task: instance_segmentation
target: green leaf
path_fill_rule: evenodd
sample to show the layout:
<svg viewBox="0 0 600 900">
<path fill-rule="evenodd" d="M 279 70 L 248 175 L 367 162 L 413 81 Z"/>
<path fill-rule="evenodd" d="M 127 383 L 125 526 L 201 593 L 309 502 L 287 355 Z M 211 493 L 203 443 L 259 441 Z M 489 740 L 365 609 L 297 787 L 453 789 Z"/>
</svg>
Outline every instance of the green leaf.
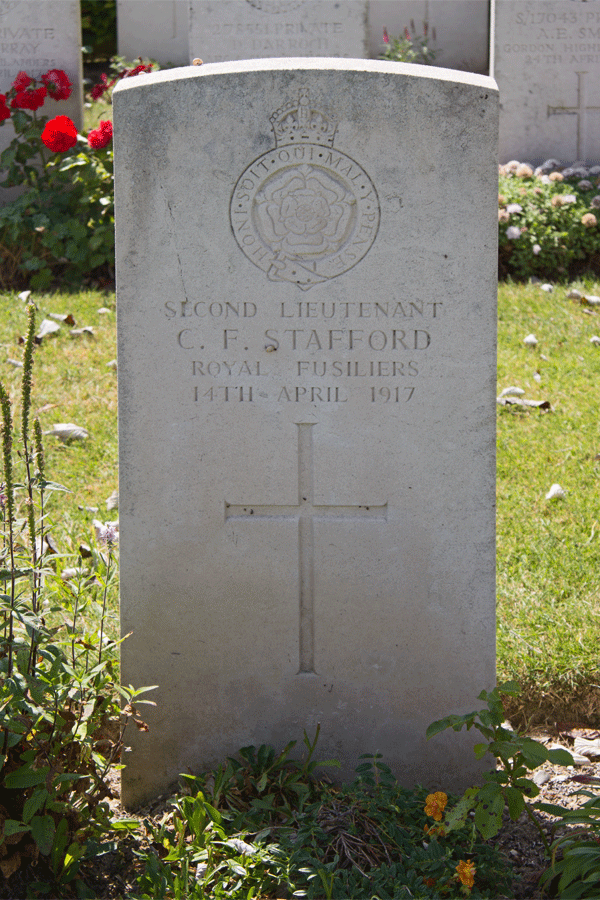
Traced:
<svg viewBox="0 0 600 900">
<path fill-rule="evenodd" d="M 523 794 L 516 788 L 509 786 L 505 788 L 505 793 L 506 801 L 511 819 L 516 822 L 525 808 L 525 802 Z"/>
<path fill-rule="evenodd" d="M 9 789 L 20 789 L 32 787 L 41 784 L 45 782 L 49 770 L 48 766 L 36 770 L 32 769 L 31 765 L 26 765 L 6 775 L 5 780 L 5 787 Z"/>
<path fill-rule="evenodd" d="M 480 792 L 480 801 L 477 805 L 475 811 L 475 824 L 485 841 L 495 836 L 501 828 L 502 822 L 502 815 L 505 805 L 504 796 L 499 788 L 497 794 L 491 795 L 489 791 L 484 803 L 482 796 L 484 788 Z M 493 786 L 486 785 L 485 789 Z"/>
<path fill-rule="evenodd" d="M 214 822 L 218 825 L 221 824 L 222 818 L 221 813 L 206 801 L 202 799 L 202 803 L 206 811 L 212 820 Z"/>
<path fill-rule="evenodd" d="M 23 820 L 27 822 L 40 810 L 48 798 L 49 796 L 48 792 L 45 788 L 41 788 L 33 792 L 31 797 L 26 800 L 23 809 Z"/>
<path fill-rule="evenodd" d="M 571 753 L 565 749 L 559 748 L 548 750 L 548 760 L 555 764 L 563 766 L 572 766 L 574 763 Z"/>
<path fill-rule="evenodd" d="M 52 850 L 56 827 L 54 820 L 49 814 L 44 816 L 34 816 L 31 822 L 31 831 L 35 841 L 40 851 L 44 855 L 49 855 Z"/>
<path fill-rule="evenodd" d="M 549 751 L 539 743 L 529 738 L 524 738 L 519 742 L 521 743 L 520 750 L 527 765 L 531 769 L 536 768 L 541 765 L 549 759 Z"/>
<path fill-rule="evenodd" d="M 264 772 L 258 782 L 256 787 L 258 792 L 261 793 L 263 792 L 266 786 L 268 779 L 268 773 Z"/>
<path fill-rule="evenodd" d="M 136 831 L 140 826 L 140 821 L 135 818 L 125 818 L 123 819 L 111 819 L 111 828 L 116 831 L 122 830 L 129 831 Z"/>
<path fill-rule="evenodd" d="M 16 820 L 7 819 L 4 823 L 4 836 L 7 837 L 16 834 L 26 832 L 30 830 L 30 826 Z"/>
<path fill-rule="evenodd" d="M 472 810 L 477 801 L 477 796 L 479 792 L 479 788 L 468 788 L 465 792 L 463 796 L 452 809 L 446 812 L 444 820 L 444 825 L 449 831 L 464 827 L 468 813 Z"/>
</svg>

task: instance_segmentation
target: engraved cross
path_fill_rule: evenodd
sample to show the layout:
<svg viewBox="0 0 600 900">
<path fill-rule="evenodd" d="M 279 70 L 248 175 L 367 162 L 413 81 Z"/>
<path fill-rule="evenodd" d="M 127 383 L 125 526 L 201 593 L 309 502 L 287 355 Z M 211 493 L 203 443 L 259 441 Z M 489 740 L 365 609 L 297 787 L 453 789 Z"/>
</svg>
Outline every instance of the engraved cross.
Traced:
<svg viewBox="0 0 600 900">
<path fill-rule="evenodd" d="M 587 128 L 587 113 L 591 111 L 596 112 L 600 112 L 600 106 L 586 106 L 586 89 L 585 76 L 589 73 L 585 72 L 577 72 L 578 81 L 577 92 L 577 105 L 573 107 L 557 106 L 547 106 L 547 116 L 558 115 L 575 115 L 577 118 L 577 143 L 576 156 L 578 160 L 587 158 L 587 148 L 586 144 Z"/>
<path fill-rule="evenodd" d="M 296 520 L 298 524 L 299 595 L 299 673 L 315 673 L 314 630 L 314 521 L 322 519 L 351 519 L 381 523 L 387 521 L 387 503 L 380 505 L 319 505 L 314 503 L 313 424 L 297 422 L 298 432 L 298 503 L 290 505 L 237 505 L 225 502 L 225 519 L 241 522 L 253 518 L 265 518 L 273 520 Z"/>
</svg>

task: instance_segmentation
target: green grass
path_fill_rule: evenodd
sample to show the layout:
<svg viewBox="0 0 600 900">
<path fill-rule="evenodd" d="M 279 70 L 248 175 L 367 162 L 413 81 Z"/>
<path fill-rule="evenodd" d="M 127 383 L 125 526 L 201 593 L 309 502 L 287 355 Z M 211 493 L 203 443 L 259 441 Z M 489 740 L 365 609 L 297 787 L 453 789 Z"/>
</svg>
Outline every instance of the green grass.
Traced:
<svg viewBox="0 0 600 900">
<path fill-rule="evenodd" d="M 600 427 L 598 413 L 600 347 L 589 342 L 592 335 L 600 335 L 600 313 L 567 298 L 570 286 L 556 286 L 552 293 L 543 292 L 538 285 L 500 285 L 498 391 L 510 386 L 520 386 L 528 399 L 550 401 L 551 411 L 513 406 L 498 407 L 498 679 L 516 678 L 525 688 L 521 708 L 511 711 L 527 721 L 576 719 L 600 725 L 600 566 Z M 76 565 L 78 543 L 92 541 L 92 519 L 111 520 L 118 514 L 106 509 L 106 501 L 118 484 L 116 372 L 106 365 L 115 358 L 115 295 L 99 291 L 35 295 L 39 322 L 50 312 L 74 314 L 78 326 L 92 325 L 95 337 L 71 337 L 65 324 L 57 335 L 45 339 L 37 350 L 34 372 L 33 409 L 39 413 L 44 431 L 57 422 L 74 422 L 91 432 L 87 441 L 63 445 L 54 437 L 46 437 L 47 472 L 73 492 L 69 495 L 53 495 L 49 511 L 53 536 L 64 557 L 57 566 Z M 21 372 L 3 360 L 20 358 L 21 349 L 15 341 L 26 329 L 26 306 L 14 293 L 0 294 L 0 375 L 10 393 L 18 389 Z M 568 492 L 565 500 L 549 501 L 544 498 L 553 483 L 558 483 Z M 575 284 L 584 293 L 600 295 L 600 283 Z M 532 332 L 539 343 L 531 350 L 522 341 Z M 102 306 L 111 310 L 107 315 L 97 313 Z"/>
<path fill-rule="evenodd" d="M 119 512 L 107 510 L 106 500 L 118 486 L 118 463 L 116 371 L 106 365 L 116 358 L 115 300 L 114 294 L 91 290 L 78 293 L 32 295 L 37 307 L 37 330 L 50 313 L 73 314 L 77 327 L 92 326 L 95 335 L 70 336 L 71 326 L 62 323 L 60 332 L 45 338 L 34 354 L 34 364 L 32 416 L 38 415 L 44 432 L 51 430 L 55 423 L 74 423 L 87 429 L 89 436 L 85 441 L 64 443 L 52 435 L 44 438 L 47 475 L 50 479 L 64 485 L 71 493 L 53 493 L 47 499 L 47 519 L 51 535 L 60 557 L 56 562 L 56 571 L 79 566 L 79 544 L 96 545 L 92 520 L 111 521 L 117 518 Z M 27 322 L 26 305 L 15 293 L 0 294 L 0 376 L 18 413 L 22 369 L 14 367 L 7 360 L 20 360 L 23 353 L 17 339 L 25 335 Z M 117 637 L 117 592 L 115 587 L 111 597 L 113 608 L 109 621 L 108 634 L 113 639 Z M 110 309 L 109 313 L 99 314 L 101 308 Z"/>
<path fill-rule="evenodd" d="M 600 720 L 599 662 L 600 630 L 600 505 L 599 501 L 600 433 L 598 414 L 598 378 L 600 371 L 600 347 L 589 342 L 591 337 L 600 334 L 600 314 L 566 297 L 573 285 L 585 293 L 600 295 L 598 283 L 556 286 L 552 293 L 543 292 L 538 285 L 501 285 L 499 293 L 499 343 L 498 392 L 512 385 L 525 389 L 527 399 L 550 401 L 551 412 L 512 406 L 498 407 L 498 675 L 515 678 L 525 687 L 528 717 L 585 718 L 597 725 Z M 567 493 L 566 499 L 549 501 L 544 498 L 553 483 L 559 483 Z M 531 350 L 522 341 L 531 332 L 539 343 Z"/>
</svg>

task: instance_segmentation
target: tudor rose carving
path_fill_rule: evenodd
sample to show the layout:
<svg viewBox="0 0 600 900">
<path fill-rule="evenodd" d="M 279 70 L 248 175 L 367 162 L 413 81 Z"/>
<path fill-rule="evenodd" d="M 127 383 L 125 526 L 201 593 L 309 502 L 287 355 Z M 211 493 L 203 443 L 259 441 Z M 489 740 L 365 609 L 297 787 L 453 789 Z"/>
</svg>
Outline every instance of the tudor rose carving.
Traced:
<svg viewBox="0 0 600 900">
<path fill-rule="evenodd" d="M 379 224 L 380 210 L 376 189 L 364 169 L 350 157 L 333 147 L 337 125 L 329 116 L 310 105 L 308 90 L 302 89 L 297 101 L 288 104 L 270 116 L 277 146 L 250 164 L 239 178 L 233 192 L 230 209 L 232 229 L 241 251 L 273 281 L 294 283 L 303 290 L 343 274 L 363 259 L 375 240 Z"/>
</svg>

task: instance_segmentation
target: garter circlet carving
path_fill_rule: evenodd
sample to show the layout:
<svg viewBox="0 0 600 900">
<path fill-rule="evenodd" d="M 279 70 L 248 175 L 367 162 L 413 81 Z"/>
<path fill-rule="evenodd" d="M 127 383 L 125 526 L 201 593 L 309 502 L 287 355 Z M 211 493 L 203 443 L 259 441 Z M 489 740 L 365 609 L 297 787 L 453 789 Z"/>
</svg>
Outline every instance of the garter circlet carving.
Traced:
<svg viewBox="0 0 600 900">
<path fill-rule="evenodd" d="M 233 191 L 230 208 L 231 225 L 239 247 L 251 262 L 265 272 L 271 281 L 293 283 L 303 290 L 343 274 L 363 259 L 375 240 L 379 224 L 380 210 L 376 189 L 365 170 L 349 156 L 333 147 L 338 123 L 328 114 L 311 104 L 308 89 L 301 89 L 296 100 L 287 103 L 270 116 L 276 146 L 251 163 L 240 176 Z"/>
</svg>

